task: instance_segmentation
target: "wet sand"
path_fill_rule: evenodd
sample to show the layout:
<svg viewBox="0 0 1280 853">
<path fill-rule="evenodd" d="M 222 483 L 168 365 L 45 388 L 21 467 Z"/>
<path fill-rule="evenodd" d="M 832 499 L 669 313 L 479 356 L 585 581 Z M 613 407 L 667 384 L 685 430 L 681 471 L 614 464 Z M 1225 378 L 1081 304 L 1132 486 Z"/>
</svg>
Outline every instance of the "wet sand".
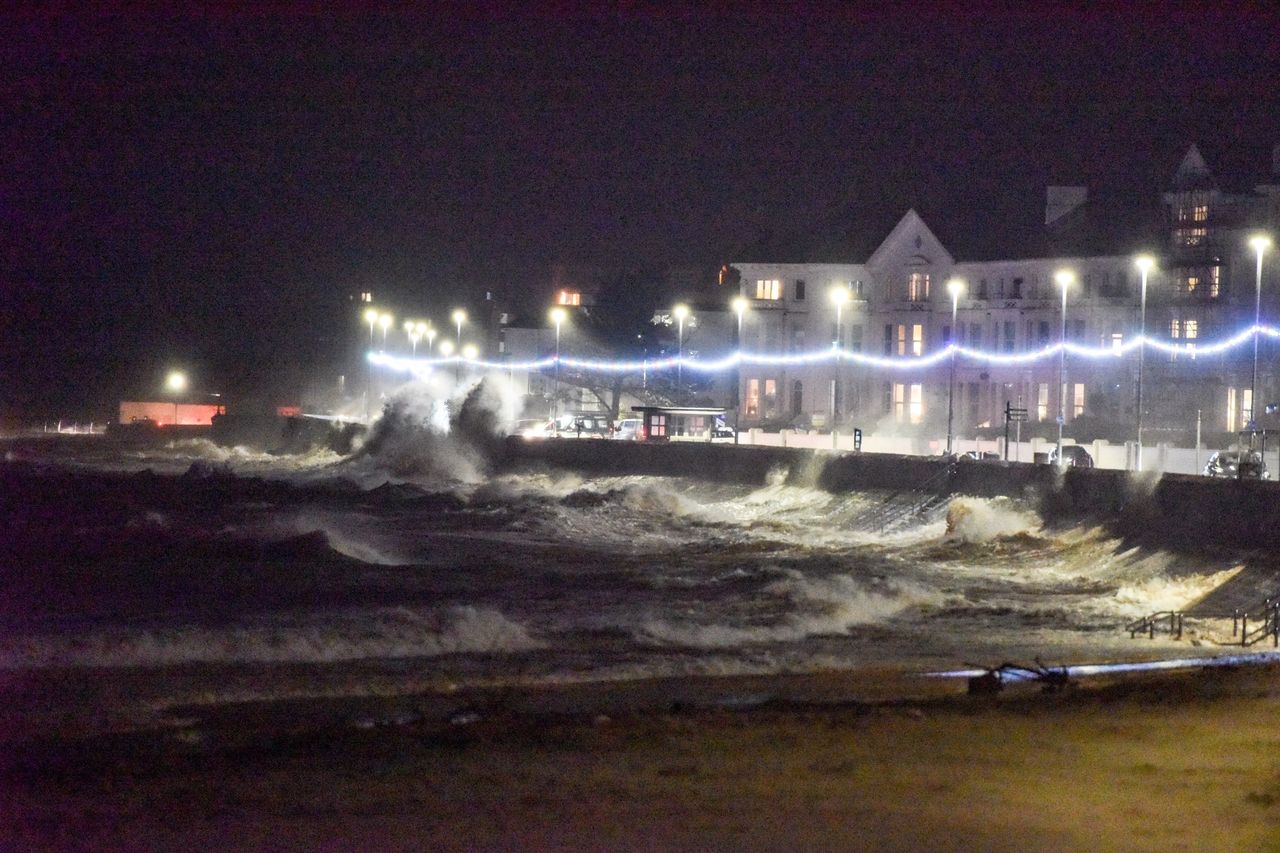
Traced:
<svg viewBox="0 0 1280 853">
<path fill-rule="evenodd" d="M 1250 666 L 1094 679 L 1049 695 L 1032 685 L 1011 687 L 995 697 L 965 696 L 963 683 L 875 673 L 580 685 L 567 688 L 322 699 L 172 708 L 155 725 L 139 730 L 91 734 L 8 732 L 0 778 L 0 847 L 7 849 L 350 849 L 806 849 L 1177 850 L 1276 849 L 1280 839 L 1280 667 Z"/>
</svg>

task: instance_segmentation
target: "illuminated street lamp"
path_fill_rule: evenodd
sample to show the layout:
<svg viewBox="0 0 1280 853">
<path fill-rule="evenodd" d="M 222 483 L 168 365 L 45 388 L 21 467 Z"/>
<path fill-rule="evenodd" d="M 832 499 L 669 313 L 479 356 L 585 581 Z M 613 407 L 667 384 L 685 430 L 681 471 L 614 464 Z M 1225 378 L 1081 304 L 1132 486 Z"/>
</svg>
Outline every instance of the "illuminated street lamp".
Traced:
<svg viewBox="0 0 1280 853">
<path fill-rule="evenodd" d="M 1136 385 L 1136 447 L 1135 470 L 1142 471 L 1143 440 L 1142 435 L 1143 405 L 1143 393 L 1142 389 L 1144 370 L 1144 357 L 1146 345 L 1146 309 L 1148 278 L 1149 273 L 1154 264 L 1154 259 L 1148 255 L 1140 255 L 1134 261 L 1140 272 L 1141 278 L 1140 313 L 1140 345 L 1138 349 L 1138 369 Z"/>
<path fill-rule="evenodd" d="M 412 350 L 412 356 L 416 358 L 416 347 L 420 339 L 420 334 L 419 329 L 424 324 L 411 320 L 406 320 L 403 327 L 411 344 Z"/>
<path fill-rule="evenodd" d="M 186 375 L 180 371 L 170 371 L 166 377 L 165 384 L 165 388 L 167 392 L 173 395 L 173 424 L 175 427 L 178 423 L 178 397 L 184 393 L 188 386 L 188 381 Z"/>
<path fill-rule="evenodd" d="M 427 341 L 427 346 L 428 352 L 434 345 L 434 341 L 437 335 L 437 332 L 432 325 L 428 324 L 423 333 Z"/>
<path fill-rule="evenodd" d="M 372 391 L 372 381 L 373 375 L 372 364 L 366 358 L 365 414 L 365 421 L 369 422 Z M 373 352 L 374 342 L 374 333 L 379 317 L 377 309 L 370 307 L 363 312 L 363 320 L 369 324 L 370 332 L 370 341 L 369 352 Z"/>
<path fill-rule="evenodd" d="M 1267 235 L 1259 234 L 1250 238 L 1249 245 L 1256 253 L 1255 320 L 1253 331 L 1253 347 L 1254 351 L 1251 390 L 1249 425 L 1250 430 L 1256 429 L 1257 391 L 1259 344 L 1260 302 L 1263 256 L 1265 252 L 1272 244 L 1271 238 Z"/>
<path fill-rule="evenodd" d="M 1072 271 L 1063 269 L 1055 273 L 1054 280 L 1062 292 L 1059 365 L 1059 414 L 1057 420 L 1057 459 L 1060 467 L 1063 463 L 1063 430 L 1065 421 L 1066 399 L 1065 362 L 1066 342 L 1065 338 L 1066 328 L 1066 307 L 1067 293 L 1075 279 L 1075 275 Z"/>
<path fill-rule="evenodd" d="M 731 306 L 737 317 L 735 347 L 738 357 L 734 388 L 734 413 L 735 417 L 734 432 L 734 443 L 739 444 L 739 430 L 741 399 L 741 377 L 742 335 L 744 314 L 749 306 L 749 300 L 740 294 L 731 301 Z"/>
<path fill-rule="evenodd" d="M 461 342 L 461 335 L 462 327 L 468 317 L 463 309 L 459 308 L 452 311 L 451 318 L 456 327 L 456 346 L 460 349 L 462 345 Z"/>
<path fill-rule="evenodd" d="M 957 350 L 957 325 L 958 301 L 965 289 L 965 283 L 960 278 L 951 278 L 947 284 L 947 290 L 952 300 L 950 354 L 950 367 L 947 426 L 947 441 L 946 451 L 949 457 L 953 453 L 954 433 L 954 396 Z"/>
<path fill-rule="evenodd" d="M 689 307 L 682 303 L 674 306 L 673 315 L 677 321 L 678 327 L 678 349 L 677 372 L 677 394 L 681 394 L 682 384 L 683 348 L 683 332 L 685 322 L 689 315 Z"/>
<path fill-rule="evenodd" d="M 452 356 L 458 348 L 453 341 L 445 339 L 440 343 L 440 352 L 446 359 Z M 455 363 L 455 384 L 460 380 L 460 364 Z"/>
<path fill-rule="evenodd" d="M 558 416 L 558 401 L 559 389 L 561 327 L 567 315 L 566 309 L 556 305 L 549 312 L 549 316 L 555 328 L 555 353 L 552 410 L 552 417 L 554 421 Z"/>
<path fill-rule="evenodd" d="M 842 316 L 843 306 L 849 301 L 850 295 L 848 288 L 842 285 L 837 285 L 831 289 L 829 296 L 836 309 L 836 317 L 832 347 L 836 354 L 836 364 L 832 381 L 830 406 L 831 410 L 831 423 L 834 443 L 834 437 L 839 414 L 837 410 L 837 392 L 840 376 L 840 366 L 842 359 Z"/>
<path fill-rule="evenodd" d="M 474 344 L 467 343 L 462 349 L 462 358 L 468 361 L 473 361 L 477 360 L 479 354 L 478 347 Z"/>
<path fill-rule="evenodd" d="M 394 321 L 393 315 L 386 313 L 378 317 L 378 323 L 382 330 L 383 336 L 383 351 L 385 351 L 387 346 L 387 333 Z"/>
</svg>

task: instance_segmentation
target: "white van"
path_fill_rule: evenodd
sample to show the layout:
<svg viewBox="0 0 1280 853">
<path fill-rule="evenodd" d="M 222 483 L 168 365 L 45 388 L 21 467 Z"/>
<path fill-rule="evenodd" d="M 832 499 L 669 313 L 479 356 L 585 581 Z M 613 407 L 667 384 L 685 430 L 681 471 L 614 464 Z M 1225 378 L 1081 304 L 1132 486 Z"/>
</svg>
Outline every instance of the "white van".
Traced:
<svg viewBox="0 0 1280 853">
<path fill-rule="evenodd" d="M 624 440 L 638 440 L 640 437 L 640 431 L 642 427 L 642 419 L 638 418 L 629 418 L 618 421 L 613 436 L 615 439 Z"/>
</svg>

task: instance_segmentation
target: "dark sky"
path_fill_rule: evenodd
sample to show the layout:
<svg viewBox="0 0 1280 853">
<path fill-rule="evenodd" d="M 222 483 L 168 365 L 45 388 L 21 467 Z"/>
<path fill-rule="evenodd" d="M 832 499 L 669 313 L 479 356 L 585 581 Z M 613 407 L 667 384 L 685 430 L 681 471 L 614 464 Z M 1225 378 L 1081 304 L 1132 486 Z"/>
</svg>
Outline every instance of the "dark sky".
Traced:
<svg viewBox="0 0 1280 853">
<path fill-rule="evenodd" d="M 877 5 L 873 15 L 846 5 L 801 6 L 786 15 L 627 12 L 586 16 L 578 6 L 516 17 L 431 5 L 432 13 L 329 18 L 313 14 L 34 16 L 0 18 L 0 80 L 5 116 L 0 144 L 0 417 L 106 414 L 121 395 L 153 392 L 168 364 L 186 365 L 204 388 L 240 389 L 313 370 L 328 350 L 360 333 L 345 294 L 368 288 L 400 308 L 435 313 L 484 290 L 536 292 L 552 263 L 708 265 L 732 258 L 761 234 L 827 227 L 842 217 L 891 222 L 912 206 L 932 217 L 940 236 L 984 234 L 1041 217 L 1045 184 L 1070 183 L 1149 197 L 1164 186 L 1188 144 L 1195 141 L 1226 184 L 1265 181 L 1273 145 L 1280 143 L 1280 17 L 1230 5 L 1215 12 L 1137 4 L 1118 17 L 1081 7 L 970 6 L 959 12 Z"/>
</svg>

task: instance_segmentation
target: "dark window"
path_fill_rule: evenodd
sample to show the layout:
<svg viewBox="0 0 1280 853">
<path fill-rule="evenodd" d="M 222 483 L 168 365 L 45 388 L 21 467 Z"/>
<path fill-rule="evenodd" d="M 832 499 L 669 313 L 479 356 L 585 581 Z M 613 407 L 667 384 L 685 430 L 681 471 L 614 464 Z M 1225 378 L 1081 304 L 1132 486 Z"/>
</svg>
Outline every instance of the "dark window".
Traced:
<svg viewBox="0 0 1280 853">
<path fill-rule="evenodd" d="M 884 328 L 884 353 L 887 355 L 891 355 L 893 350 L 893 344 L 894 340 L 893 333 L 893 324 L 886 324 Z"/>
<path fill-rule="evenodd" d="M 1012 287 L 1011 298 L 1018 299 L 1022 299 L 1022 292 L 1024 281 L 1024 279 L 1020 277 L 1015 277 L 1012 281 Z"/>
<path fill-rule="evenodd" d="M 803 386 L 800 380 L 793 381 L 791 404 L 791 410 L 793 417 L 801 413 L 803 405 Z"/>
<path fill-rule="evenodd" d="M 798 301 L 805 301 L 805 294 L 806 282 L 803 280 L 797 280 L 795 284 L 794 295 L 794 299 Z"/>
<path fill-rule="evenodd" d="M 979 280 L 978 294 L 978 298 L 984 300 L 989 298 L 988 282 L 985 278 Z"/>
</svg>

